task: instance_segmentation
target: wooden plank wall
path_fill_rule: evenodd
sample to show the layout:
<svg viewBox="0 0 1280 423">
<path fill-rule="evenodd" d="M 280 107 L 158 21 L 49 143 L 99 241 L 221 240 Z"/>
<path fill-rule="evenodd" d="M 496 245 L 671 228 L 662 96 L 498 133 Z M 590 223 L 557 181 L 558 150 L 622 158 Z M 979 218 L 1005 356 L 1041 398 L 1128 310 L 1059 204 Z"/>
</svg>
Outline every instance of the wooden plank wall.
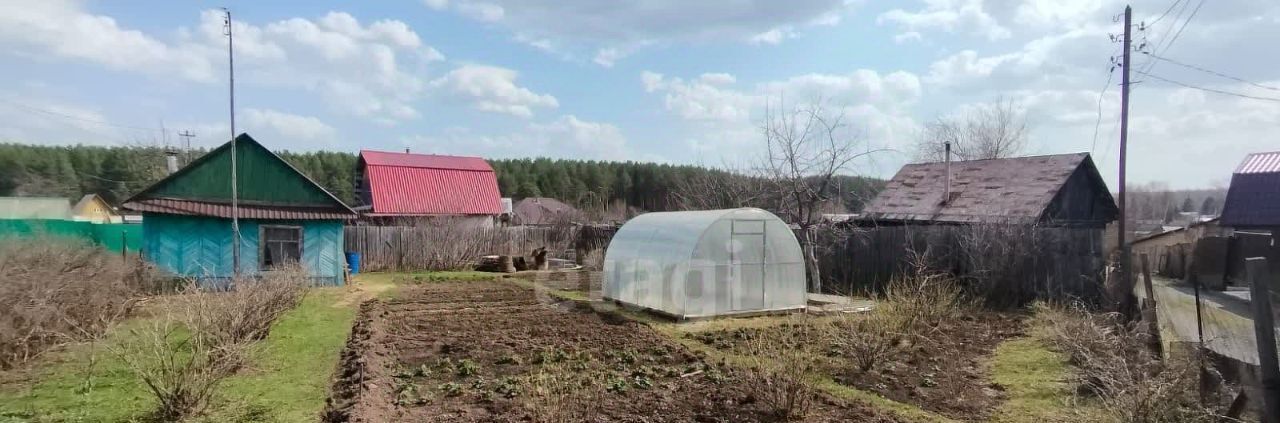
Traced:
<svg viewBox="0 0 1280 423">
<path fill-rule="evenodd" d="M 961 225 L 908 225 L 821 231 L 817 252 L 826 292 L 838 294 L 881 292 L 892 280 L 914 273 L 917 262 L 925 264 L 928 269 L 956 275 L 964 283 L 987 296 L 990 302 L 1014 304 L 1039 299 L 1097 301 L 1101 295 L 1105 260 L 1102 254 L 1102 231 L 1098 229 L 1025 227 L 1010 230 Z"/>
<path fill-rule="evenodd" d="M 362 271 L 386 271 L 454 270 L 466 268 L 481 256 L 493 254 L 506 255 L 527 255 L 537 247 L 547 247 L 549 257 L 564 258 L 572 254 L 565 251 L 570 247 L 576 229 L 559 227 L 524 227 L 464 228 L 433 226 L 346 226 L 345 231 L 345 251 L 361 253 Z"/>
</svg>

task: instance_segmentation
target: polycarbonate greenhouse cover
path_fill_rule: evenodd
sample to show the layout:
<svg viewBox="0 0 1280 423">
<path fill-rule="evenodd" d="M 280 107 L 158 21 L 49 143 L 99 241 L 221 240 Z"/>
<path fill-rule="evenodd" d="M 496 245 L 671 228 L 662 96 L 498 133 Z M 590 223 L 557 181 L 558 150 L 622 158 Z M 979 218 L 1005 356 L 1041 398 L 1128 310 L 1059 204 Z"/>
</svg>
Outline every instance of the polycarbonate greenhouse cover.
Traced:
<svg viewBox="0 0 1280 423">
<path fill-rule="evenodd" d="M 629 220 L 612 239 L 606 253 L 604 297 L 651 309 L 682 318 L 801 308 L 806 304 L 805 274 L 802 253 L 794 234 L 782 220 L 767 211 L 753 208 L 720 210 L 648 213 Z"/>
</svg>

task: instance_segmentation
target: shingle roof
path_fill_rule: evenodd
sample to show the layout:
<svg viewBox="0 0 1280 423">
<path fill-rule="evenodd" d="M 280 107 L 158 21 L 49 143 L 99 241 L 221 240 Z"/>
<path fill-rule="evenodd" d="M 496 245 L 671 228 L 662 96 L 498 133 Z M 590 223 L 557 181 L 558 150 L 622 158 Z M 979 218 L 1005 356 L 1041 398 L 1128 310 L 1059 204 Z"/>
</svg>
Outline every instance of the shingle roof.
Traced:
<svg viewBox="0 0 1280 423">
<path fill-rule="evenodd" d="M 558 216 L 574 217 L 579 211 L 575 208 L 556 199 L 543 197 L 529 197 L 521 200 L 513 207 L 514 223 L 519 224 L 531 225 L 556 223 Z"/>
<path fill-rule="evenodd" d="M 888 183 L 885 188 L 863 211 L 863 219 L 883 221 L 918 221 L 959 223 L 998 220 L 1005 221 L 1036 221 L 1043 218 L 1048 207 L 1069 178 L 1083 165 L 1087 165 L 1094 183 L 1103 184 L 1087 153 L 1052 155 L 952 162 L 952 199 L 944 205 L 945 181 L 945 163 L 922 163 L 905 165 Z"/>
<path fill-rule="evenodd" d="M 1233 175 L 1221 216 L 1221 223 L 1226 226 L 1243 227 L 1280 227 L 1280 152 L 1251 153 L 1242 162 Z"/>
<path fill-rule="evenodd" d="M 502 209 L 496 174 L 483 158 L 367 151 L 361 151 L 361 159 L 364 164 L 364 173 L 369 182 L 370 216 L 455 215 L 496 215 L 502 213 Z"/>
</svg>

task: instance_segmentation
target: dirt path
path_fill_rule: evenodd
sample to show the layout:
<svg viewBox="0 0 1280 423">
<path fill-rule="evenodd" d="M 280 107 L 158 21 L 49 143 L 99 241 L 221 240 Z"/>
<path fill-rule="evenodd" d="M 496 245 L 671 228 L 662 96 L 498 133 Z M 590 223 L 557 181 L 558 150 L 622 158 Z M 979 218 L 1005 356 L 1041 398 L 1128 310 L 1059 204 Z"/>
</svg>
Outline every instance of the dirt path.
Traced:
<svg viewBox="0 0 1280 423">
<path fill-rule="evenodd" d="M 644 422 L 721 422 L 766 421 L 763 407 L 743 381 L 739 370 L 712 363 L 642 324 L 596 312 L 579 305 L 537 297 L 532 289 L 505 282 L 448 282 L 406 288 L 393 299 L 364 302 L 344 355 L 325 420 L 332 422 L 421 421 L 452 422 L 502 422 L 531 421 L 538 404 L 554 398 L 534 394 L 547 388 L 541 380 L 554 373 L 594 386 L 592 399 L 563 407 L 591 407 L 589 421 Z M 821 398 L 807 422 L 855 421 L 875 422 L 896 420 L 863 404 Z"/>
</svg>

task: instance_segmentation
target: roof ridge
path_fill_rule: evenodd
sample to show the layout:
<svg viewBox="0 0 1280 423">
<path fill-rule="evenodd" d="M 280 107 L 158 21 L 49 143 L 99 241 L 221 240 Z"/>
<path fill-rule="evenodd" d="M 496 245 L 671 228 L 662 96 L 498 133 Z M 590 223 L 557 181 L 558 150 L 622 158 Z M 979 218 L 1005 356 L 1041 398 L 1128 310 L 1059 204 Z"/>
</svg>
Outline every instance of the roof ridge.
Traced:
<svg viewBox="0 0 1280 423">
<path fill-rule="evenodd" d="M 1087 156 L 1091 154 L 1087 152 L 1076 152 L 1074 153 L 1067 153 L 1045 154 L 1026 156 L 992 158 L 965 160 L 952 160 L 951 164 L 962 163 L 985 162 L 990 161 L 1013 160 L 1030 159 L 1052 157 L 1071 156 L 1082 155 Z M 908 163 L 907 165 L 945 164 L 945 161 L 932 161 L 928 162 L 920 162 Z"/>
</svg>

